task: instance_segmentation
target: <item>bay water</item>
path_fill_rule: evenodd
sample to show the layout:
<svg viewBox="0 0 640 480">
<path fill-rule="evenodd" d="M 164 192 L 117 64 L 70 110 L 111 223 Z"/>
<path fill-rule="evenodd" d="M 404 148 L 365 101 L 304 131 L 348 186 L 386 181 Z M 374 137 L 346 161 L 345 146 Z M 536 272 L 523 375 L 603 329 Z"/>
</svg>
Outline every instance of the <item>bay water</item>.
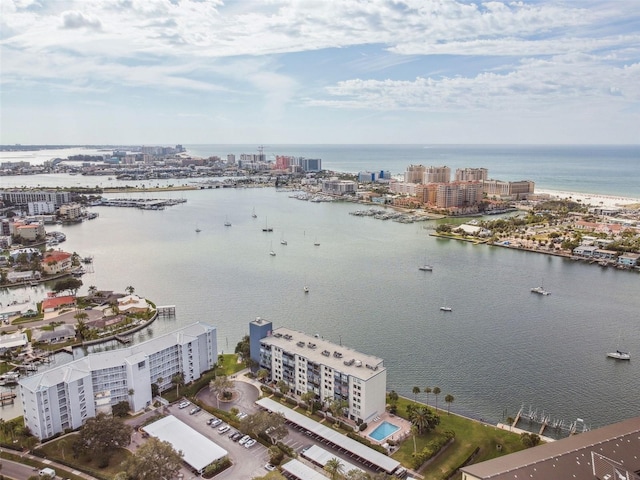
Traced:
<svg viewBox="0 0 640 480">
<path fill-rule="evenodd" d="M 248 330 L 248 323 L 258 315 L 274 323 L 314 334 L 384 359 L 388 372 L 388 388 L 412 398 L 412 387 L 440 387 L 439 406 L 444 406 L 444 395 L 455 396 L 451 410 L 494 423 L 514 415 L 522 404 L 568 422 L 580 417 L 593 428 L 640 414 L 640 363 L 635 361 L 640 343 L 640 277 L 635 273 L 608 269 L 541 254 L 439 239 L 430 236 L 438 221 L 406 224 L 348 215 L 364 206 L 347 203 L 312 203 L 289 198 L 289 193 L 267 188 L 245 188 L 109 195 L 156 198 L 182 198 L 187 202 L 159 211 L 95 206 L 100 218 L 75 225 L 54 227 L 68 235 L 60 249 L 94 257 L 92 272 L 83 276 L 82 295 L 91 284 L 100 289 L 122 291 L 129 286 L 159 305 L 176 304 L 177 317 L 160 319 L 136 337 L 137 342 L 199 320 L 218 327 L 218 351 L 229 353 Z M 584 192 L 638 196 L 637 191 L 622 181 L 620 189 L 604 183 Z M 2 291 L 3 301 L 24 296 L 45 297 L 46 285 L 30 289 Z M 0 178 L 3 185 L 47 184 L 52 176 Z M 629 349 L 634 357 L 630 363 L 606 359 L 606 353 L 618 347 Z M 92 186 L 107 179 L 59 176 L 55 181 Z M 530 288 L 542 284 L 553 293 L 547 297 L 531 294 Z M 572 168 L 570 155 L 558 168 L 560 178 Z M 576 182 L 584 185 L 598 177 L 582 173 Z M 15 411 L 7 406 L 0 413 L 1 418 L 13 418 Z M 363 161 L 356 170 L 392 169 L 384 166 L 370 167 Z M 417 270 L 426 258 L 433 272 Z M 572 186 L 547 183 L 544 187 L 568 189 Z M 434 164 L 414 157 L 405 163 Z M 439 311 L 444 303 L 453 307 L 451 312 Z M 273 234 L 261 231 L 266 224 L 273 228 Z M 461 168 L 473 165 L 439 162 Z M 575 160 L 575 172 L 585 159 Z M 515 178 L 538 179 L 524 174 Z M 227 218 L 233 226 L 223 226 Z"/>
</svg>

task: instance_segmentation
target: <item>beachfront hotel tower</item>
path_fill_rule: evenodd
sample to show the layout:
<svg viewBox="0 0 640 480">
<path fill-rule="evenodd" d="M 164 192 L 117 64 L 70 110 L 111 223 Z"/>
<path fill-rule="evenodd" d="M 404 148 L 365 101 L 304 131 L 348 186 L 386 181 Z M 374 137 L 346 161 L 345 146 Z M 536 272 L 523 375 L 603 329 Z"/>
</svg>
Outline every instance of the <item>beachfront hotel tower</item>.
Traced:
<svg viewBox="0 0 640 480">
<path fill-rule="evenodd" d="M 172 386 L 172 377 L 176 374 L 183 373 L 185 385 L 197 379 L 217 363 L 217 336 L 215 327 L 198 322 L 175 331 L 126 348 L 91 354 L 68 363 L 20 380 L 19 384 L 25 425 L 38 439 L 47 439 L 66 430 L 79 428 L 90 418 L 101 412 L 110 413 L 112 406 L 127 400 L 132 411 L 137 412 L 152 404 L 152 383 L 159 384 L 160 392 Z"/>
<path fill-rule="evenodd" d="M 250 323 L 250 337 L 251 357 L 258 360 L 259 368 L 269 371 L 269 380 L 276 383 L 283 380 L 295 395 L 299 396 L 307 392 L 314 392 L 316 400 L 327 404 L 335 400 L 343 400 L 347 405 L 347 416 L 354 421 L 368 422 L 385 411 L 386 401 L 386 380 L 387 372 L 382 359 L 371 355 L 364 354 L 321 338 L 283 327 L 273 330 L 271 322 L 258 318 Z"/>
</svg>

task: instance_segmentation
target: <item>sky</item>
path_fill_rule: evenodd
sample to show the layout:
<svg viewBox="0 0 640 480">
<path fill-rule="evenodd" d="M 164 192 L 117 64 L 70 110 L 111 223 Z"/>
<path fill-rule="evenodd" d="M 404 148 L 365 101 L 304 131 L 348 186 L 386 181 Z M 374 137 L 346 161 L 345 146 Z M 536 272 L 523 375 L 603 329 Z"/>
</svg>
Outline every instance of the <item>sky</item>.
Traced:
<svg viewBox="0 0 640 480">
<path fill-rule="evenodd" d="M 248 144 L 640 144 L 640 0 L 537 0 L 472 2 L 457 0 L 33 0 L 0 0 L 0 144 Z"/>
</svg>

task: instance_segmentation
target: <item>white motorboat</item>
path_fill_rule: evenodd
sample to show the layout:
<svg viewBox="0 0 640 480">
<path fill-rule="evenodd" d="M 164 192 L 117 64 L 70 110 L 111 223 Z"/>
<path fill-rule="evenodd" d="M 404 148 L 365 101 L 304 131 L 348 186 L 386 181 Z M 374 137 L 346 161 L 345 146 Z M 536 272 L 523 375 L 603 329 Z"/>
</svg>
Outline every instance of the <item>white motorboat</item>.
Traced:
<svg viewBox="0 0 640 480">
<path fill-rule="evenodd" d="M 618 350 L 614 351 L 616 352 L 611 352 L 607 353 L 607 357 L 612 358 L 618 360 L 630 360 L 630 354 L 631 353 Z"/>
<path fill-rule="evenodd" d="M 448 306 L 441 306 L 440 309 L 441 311 L 450 312 L 452 311 L 452 307 Z"/>
<path fill-rule="evenodd" d="M 550 292 L 546 291 L 542 286 L 538 286 L 538 287 L 531 288 L 531 292 L 534 293 L 541 295 L 546 296 L 550 295 Z"/>
</svg>

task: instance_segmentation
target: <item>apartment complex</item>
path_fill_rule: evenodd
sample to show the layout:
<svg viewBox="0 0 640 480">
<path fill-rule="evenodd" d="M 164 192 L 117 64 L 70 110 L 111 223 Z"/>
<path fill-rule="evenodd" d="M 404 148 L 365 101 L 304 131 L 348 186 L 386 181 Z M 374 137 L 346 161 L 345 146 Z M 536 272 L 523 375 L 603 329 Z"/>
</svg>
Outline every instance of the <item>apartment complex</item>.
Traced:
<svg viewBox="0 0 640 480">
<path fill-rule="evenodd" d="M 199 322 L 178 330 L 130 347 L 117 350 L 91 354 L 68 363 L 20 380 L 20 393 L 25 424 L 35 436 L 41 439 L 49 438 L 68 429 L 80 428 L 87 419 L 102 411 L 111 414 L 111 407 L 119 402 L 128 401 L 132 411 L 140 411 L 152 403 L 151 383 L 157 383 L 162 391 L 172 385 L 172 375 L 183 373 L 185 384 L 195 380 L 217 363 L 217 337 L 216 328 Z"/>
<path fill-rule="evenodd" d="M 30 191 L 8 190 L 2 190 L 0 193 L 0 198 L 14 206 L 26 206 L 30 203 L 35 202 L 42 202 L 53 203 L 57 209 L 62 205 L 71 201 L 71 192 L 53 191 Z"/>
<path fill-rule="evenodd" d="M 483 180 L 483 189 L 487 196 L 492 197 L 494 196 L 499 197 L 516 198 L 514 199 L 524 198 L 534 193 L 535 182 L 525 180 L 521 181 L 510 182 L 498 180 Z"/>
<path fill-rule="evenodd" d="M 422 183 L 426 184 L 431 183 L 448 183 L 451 178 L 451 169 L 446 166 L 430 166 L 425 169 L 422 180 Z"/>
<path fill-rule="evenodd" d="M 354 421 L 368 422 L 385 411 L 386 380 L 387 372 L 382 359 L 353 350 L 317 337 L 283 327 L 273 330 L 272 323 L 259 318 L 250 323 L 250 336 L 251 358 L 258 362 L 260 368 L 266 369 L 269 373 L 269 378 L 275 382 L 284 381 L 297 396 L 313 391 L 316 401 L 329 402 L 336 400 L 345 400 L 347 417 Z"/>
<path fill-rule="evenodd" d="M 353 181 L 349 180 L 329 179 L 331 180 L 322 180 L 322 192 L 325 193 L 335 195 L 341 195 L 352 194 L 356 192 L 357 188 L 357 183 Z"/>
</svg>

